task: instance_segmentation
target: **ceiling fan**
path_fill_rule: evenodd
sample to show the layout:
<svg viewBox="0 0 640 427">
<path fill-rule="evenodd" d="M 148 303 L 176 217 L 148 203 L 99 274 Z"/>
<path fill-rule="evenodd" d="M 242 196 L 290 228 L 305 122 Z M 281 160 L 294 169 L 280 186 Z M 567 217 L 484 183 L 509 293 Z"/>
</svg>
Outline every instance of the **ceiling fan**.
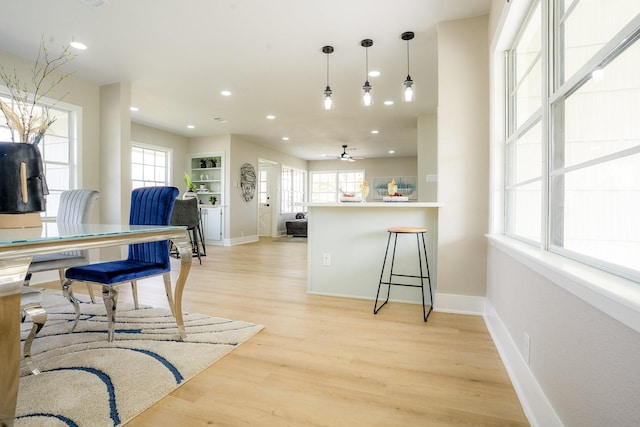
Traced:
<svg viewBox="0 0 640 427">
<path fill-rule="evenodd" d="M 353 157 L 351 157 L 347 152 L 346 154 L 347 145 L 345 144 L 346 145 L 342 145 L 343 149 L 343 153 L 338 157 L 339 159 L 345 161 L 353 162 L 355 161 Z"/>
</svg>

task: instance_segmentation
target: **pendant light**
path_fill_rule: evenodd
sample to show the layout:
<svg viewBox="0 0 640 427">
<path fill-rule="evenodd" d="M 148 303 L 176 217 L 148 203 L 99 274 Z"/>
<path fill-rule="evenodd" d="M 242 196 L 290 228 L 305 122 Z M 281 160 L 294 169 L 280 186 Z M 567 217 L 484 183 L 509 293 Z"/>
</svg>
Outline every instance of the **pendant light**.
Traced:
<svg viewBox="0 0 640 427">
<path fill-rule="evenodd" d="M 329 84 L 329 54 L 333 53 L 334 49 L 332 46 L 324 46 L 321 51 L 326 54 L 327 60 L 327 82 L 324 94 L 323 109 L 330 110 L 334 108 L 333 101 L 331 95 L 332 95 L 332 91 Z"/>
<path fill-rule="evenodd" d="M 365 82 L 362 88 L 362 106 L 371 106 L 373 103 L 372 92 L 371 94 L 372 88 L 368 80 L 368 48 L 373 45 L 373 41 L 370 39 L 365 39 L 361 41 L 361 46 L 365 48 L 366 67 Z"/>
<path fill-rule="evenodd" d="M 401 38 L 407 42 L 407 76 L 403 84 L 403 94 L 402 99 L 406 102 L 410 102 L 414 101 L 415 97 L 415 92 L 414 83 L 410 76 L 409 69 L 409 41 L 414 38 L 414 33 L 409 31 L 402 33 Z"/>
</svg>

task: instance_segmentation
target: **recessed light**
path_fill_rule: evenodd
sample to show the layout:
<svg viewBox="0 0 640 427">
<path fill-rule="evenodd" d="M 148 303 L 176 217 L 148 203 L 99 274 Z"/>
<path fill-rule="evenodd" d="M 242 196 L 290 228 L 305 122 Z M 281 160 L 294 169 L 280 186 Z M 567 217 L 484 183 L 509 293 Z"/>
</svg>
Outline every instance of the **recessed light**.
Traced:
<svg viewBox="0 0 640 427">
<path fill-rule="evenodd" d="M 130 111 L 136 112 L 139 111 L 139 108 L 134 106 L 130 106 Z"/>
<path fill-rule="evenodd" d="M 368 75 L 371 77 L 377 77 L 381 75 L 382 74 L 378 71 L 373 70 L 368 73 Z"/>
<path fill-rule="evenodd" d="M 378 134 L 379 132 L 380 131 L 373 129 L 375 130 L 371 130 L 371 134 Z"/>
<path fill-rule="evenodd" d="M 232 93 L 231 92 L 227 90 L 224 90 L 220 92 L 221 95 L 226 97 L 231 96 Z"/>
<path fill-rule="evenodd" d="M 70 46 L 76 49 L 81 50 L 86 50 L 88 46 L 83 43 L 73 40 L 70 42 Z"/>
<path fill-rule="evenodd" d="M 269 120 L 273 120 L 277 117 L 274 115 L 268 115 L 265 117 Z"/>
<path fill-rule="evenodd" d="M 290 139 L 288 136 L 284 136 L 283 135 L 282 140 L 287 141 L 291 140 Z"/>
<path fill-rule="evenodd" d="M 386 100 L 385 102 L 384 100 L 384 105 L 385 105 L 389 106 L 394 104 L 394 101 L 390 100 Z"/>
<path fill-rule="evenodd" d="M 395 152 L 395 150 L 389 150 L 388 153 L 390 154 L 394 154 Z"/>
<path fill-rule="evenodd" d="M 186 128 L 193 129 L 195 128 L 195 125 L 190 125 L 192 124 L 186 126 L 188 127 Z"/>
</svg>

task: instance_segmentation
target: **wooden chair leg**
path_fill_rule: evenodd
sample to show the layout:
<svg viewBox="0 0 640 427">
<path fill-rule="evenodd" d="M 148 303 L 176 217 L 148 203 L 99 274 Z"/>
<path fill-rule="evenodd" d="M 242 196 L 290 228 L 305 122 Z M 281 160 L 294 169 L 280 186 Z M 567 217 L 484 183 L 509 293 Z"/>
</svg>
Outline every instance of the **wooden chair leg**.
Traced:
<svg viewBox="0 0 640 427">
<path fill-rule="evenodd" d="M 132 295 L 133 293 L 134 306 L 136 310 L 139 309 L 138 297 L 137 290 L 137 281 L 133 280 L 132 282 L 131 280 Z"/>
<path fill-rule="evenodd" d="M 170 273 L 165 273 L 164 272 L 163 277 L 165 288 L 165 290 L 169 304 L 172 315 L 175 317 L 175 310 L 172 289 L 171 278 Z"/>
</svg>

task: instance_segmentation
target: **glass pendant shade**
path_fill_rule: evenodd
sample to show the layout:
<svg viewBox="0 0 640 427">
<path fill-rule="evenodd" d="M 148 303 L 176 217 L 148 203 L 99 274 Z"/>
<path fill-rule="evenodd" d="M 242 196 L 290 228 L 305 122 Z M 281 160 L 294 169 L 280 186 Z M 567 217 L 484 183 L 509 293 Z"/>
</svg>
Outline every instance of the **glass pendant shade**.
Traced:
<svg viewBox="0 0 640 427">
<path fill-rule="evenodd" d="M 409 75 L 408 75 L 406 79 L 403 84 L 403 98 L 402 98 L 404 102 L 411 102 L 415 100 L 415 88 L 414 83 Z"/>
<path fill-rule="evenodd" d="M 333 101 L 331 96 L 332 92 L 329 86 L 327 86 L 324 92 L 323 109 L 325 110 L 329 110 L 333 109 L 334 106 Z"/>
<path fill-rule="evenodd" d="M 373 103 L 372 93 L 371 92 L 372 88 L 369 83 L 370 82 L 366 81 L 362 89 L 362 97 L 361 101 L 363 106 L 371 106 Z"/>
</svg>

